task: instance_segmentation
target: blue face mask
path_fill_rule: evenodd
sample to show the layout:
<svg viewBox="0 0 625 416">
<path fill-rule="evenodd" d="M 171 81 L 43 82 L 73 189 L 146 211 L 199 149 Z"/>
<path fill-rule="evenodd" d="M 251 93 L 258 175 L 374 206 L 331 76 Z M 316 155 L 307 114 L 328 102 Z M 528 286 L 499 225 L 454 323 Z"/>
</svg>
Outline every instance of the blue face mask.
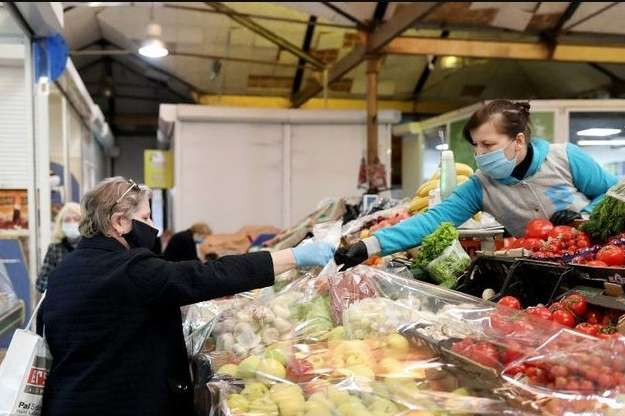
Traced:
<svg viewBox="0 0 625 416">
<path fill-rule="evenodd" d="M 516 158 L 509 160 L 505 155 L 504 151 L 509 145 L 501 149 L 484 154 L 474 156 L 479 169 L 488 176 L 494 179 L 502 179 L 510 177 L 516 165 Z M 515 143 L 513 141 L 509 144 Z"/>
</svg>

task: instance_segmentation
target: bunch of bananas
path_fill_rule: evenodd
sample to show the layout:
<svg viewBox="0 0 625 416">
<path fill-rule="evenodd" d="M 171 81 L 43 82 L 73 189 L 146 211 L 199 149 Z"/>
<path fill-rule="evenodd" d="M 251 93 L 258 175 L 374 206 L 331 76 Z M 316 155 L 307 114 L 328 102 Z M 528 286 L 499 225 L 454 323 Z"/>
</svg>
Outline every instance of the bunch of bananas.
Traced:
<svg viewBox="0 0 625 416">
<path fill-rule="evenodd" d="M 410 201 L 409 210 L 411 214 L 422 212 L 428 208 L 428 196 L 430 192 L 440 186 L 440 170 L 437 170 L 429 181 L 426 182 L 419 187 L 414 198 Z M 457 163 L 455 164 L 457 176 L 457 186 L 468 180 L 470 176 L 474 173 L 472 168 L 465 164 Z"/>
</svg>

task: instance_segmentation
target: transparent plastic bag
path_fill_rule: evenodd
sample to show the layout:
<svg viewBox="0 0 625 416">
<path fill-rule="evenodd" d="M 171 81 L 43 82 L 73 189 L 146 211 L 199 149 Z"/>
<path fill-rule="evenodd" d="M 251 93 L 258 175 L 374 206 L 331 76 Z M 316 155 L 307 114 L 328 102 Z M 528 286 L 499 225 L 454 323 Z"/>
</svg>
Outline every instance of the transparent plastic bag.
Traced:
<svg viewBox="0 0 625 416">
<path fill-rule="evenodd" d="M 360 232 L 364 229 L 369 228 L 382 221 L 392 218 L 397 218 L 391 223 L 390 221 L 388 225 L 393 225 L 398 222 L 402 221 L 410 216 L 408 213 L 408 202 L 403 201 L 394 207 L 363 216 L 347 223 L 342 228 L 342 236 L 346 238 L 347 240 L 360 239 Z M 405 214 L 403 218 L 396 217 L 401 214 Z"/>
<path fill-rule="evenodd" d="M 441 255 L 426 265 L 426 270 L 435 281 L 446 287 L 452 287 L 455 283 L 458 277 L 468 268 L 471 263 L 471 259 L 465 251 L 457 238 L 452 244 L 443 251 Z"/>
<path fill-rule="evenodd" d="M 188 356 L 191 357 L 201 352 L 207 340 L 211 334 L 217 321 L 220 311 L 216 303 L 212 301 L 206 301 L 191 305 L 187 308 L 183 324 L 183 332 L 185 336 L 185 342 Z"/>
<path fill-rule="evenodd" d="M 215 397 L 219 397 L 220 408 L 224 415 L 264 415 L 281 416 L 304 415 L 372 415 L 376 416 L 409 415 L 411 411 L 420 412 L 447 412 L 451 414 L 465 414 L 470 408 L 471 414 L 527 415 L 532 413 L 515 409 L 486 390 L 472 391 L 463 387 L 461 382 L 437 356 L 430 350 L 411 343 L 400 334 L 396 333 L 378 339 L 358 340 L 333 339 L 326 342 L 291 345 L 286 361 L 286 368 L 281 367 L 275 358 L 268 358 L 268 355 L 250 358 L 238 364 L 228 364 L 220 370 L 224 372 L 207 387 L 219 389 Z M 235 375 L 235 379 L 224 379 L 226 370 Z"/>
<path fill-rule="evenodd" d="M 8 275 L 5 273 L 3 268 L 0 268 L 0 316 L 14 306 L 18 301 L 18 299 L 16 295 L 11 281 Z"/>
<path fill-rule="evenodd" d="M 625 415 L 625 338 L 617 335 L 606 340 L 601 340 L 571 331 L 564 330 L 552 337 L 534 353 L 509 364 L 502 373 L 502 377 L 508 382 L 523 391 L 530 394 L 544 402 L 544 410 L 554 415 Z"/>
</svg>

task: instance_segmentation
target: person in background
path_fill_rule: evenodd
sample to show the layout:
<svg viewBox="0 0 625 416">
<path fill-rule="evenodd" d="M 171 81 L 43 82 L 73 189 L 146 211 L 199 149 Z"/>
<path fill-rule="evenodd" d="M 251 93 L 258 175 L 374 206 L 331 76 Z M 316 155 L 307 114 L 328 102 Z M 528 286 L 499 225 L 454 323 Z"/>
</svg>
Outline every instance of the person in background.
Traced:
<svg viewBox="0 0 625 416">
<path fill-rule="evenodd" d="M 204 256 L 200 252 L 198 248 L 207 236 L 211 235 L 212 231 L 208 225 L 202 222 L 193 224 L 189 229 L 174 234 L 169 241 L 164 251 L 163 256 L 166 260 L 170 261 L 205 260 Z"/>
<path fill-rule="evenodd" d="M 75 249 L 80 239 L 79 225 L 81 218 L 80 205 L 73 202 L 69 202 L 64 205 L 57 215 L 54 226 L 52 241 L 48 248 L 40 271 L 36 281 L 36 287 L 38 291 L 42 293 L 46 291 L 49 277 L 52 272 L 65 257 L 68 254 Z"/>
<path fill-rule="evenodd" d="M 461 185 L 446 199 L 425 213 L 411 218 L 397 225 L 380 230 L 372 236 L 336 252 L 336 262 L 347 268 L 361 263 L 374 255 L 387 255 L 417 246 L 443 222 L 449 222 L 459 227 L 480 210 L 492 215 L 514 236 L 522 236 L 528 223 L 535 218 L 548 218 L 556 225 L 565 225 L 591 212 L 612 185 L 617 184 L 617 179 L 606 171 L 594 160 L 574 144 L 555 144 L 539 138 L 531 138 L 529 103 L 517 103 L 506 100 L 494 100 L 477 110 L 469 119 L 463 130 L 464 138 L 473 146 L 475 158 L 479 170 L 467 181 Z"/>
<path fill-rule="evenodd" d="M 150 190 L 122 177 L 114 177 L 103 181 L 83 196 L 80 230 L 83 237 L 77 247 L 52 274 L 50 284 L 37 319 L 39 334 L 43 331 L 53 359 L 46 381 L 41 411 L 41 416 L 119 416 L 142 415 L 176 416 L 193 414 L 193 391 L 182 325 L 180 307 L 186 305 L 273 285 L 277 275 L 296 267 L 325 266 L 333 257 L 334 249 L 328 243 L 316 242 L 285 250 L 228 256 L 206 263 L 198 261 L 169 262 L 151 251 L 159 231 L 152 224 L 149 202 Z"/>
</svg>

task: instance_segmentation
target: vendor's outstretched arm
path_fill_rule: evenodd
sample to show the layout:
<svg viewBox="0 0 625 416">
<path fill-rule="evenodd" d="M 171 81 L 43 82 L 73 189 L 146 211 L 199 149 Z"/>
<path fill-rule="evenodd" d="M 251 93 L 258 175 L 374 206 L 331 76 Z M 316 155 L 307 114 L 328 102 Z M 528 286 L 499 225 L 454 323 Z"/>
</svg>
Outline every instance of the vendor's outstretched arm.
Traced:
<svg viewBox="0 0 625 416">
<path fill-rule="evenodd" d="M 582 211 L 590 213 L 593 209 L 603 198 L 608 189 L 617 183 L 617 178 L 605 171 L 592 157 L 573 144 L 567 144 L 567 154 L 569 161 L 569 166 L 575 187 L 590 199 L 591 203 Z"/>
<path fill-rule="evenodd" d="M 436 230 L 441 223 L 450 222 L 457 226 L 461 225 L 482 209 L 482 187 L 477 177 L 472 176 L 468 181 L 459 186 L 451 196 L 425 213 L 406 220 L 395 226 L 383 229 L 374 234 L 375 240 L 366 242 L 369 256 L 377 254 L 386 255 L 411 248 L 421 243 L 422 239 Z M 375 243 L 379 243 L 380 254 L 373 252 Z"/>
</svg>

